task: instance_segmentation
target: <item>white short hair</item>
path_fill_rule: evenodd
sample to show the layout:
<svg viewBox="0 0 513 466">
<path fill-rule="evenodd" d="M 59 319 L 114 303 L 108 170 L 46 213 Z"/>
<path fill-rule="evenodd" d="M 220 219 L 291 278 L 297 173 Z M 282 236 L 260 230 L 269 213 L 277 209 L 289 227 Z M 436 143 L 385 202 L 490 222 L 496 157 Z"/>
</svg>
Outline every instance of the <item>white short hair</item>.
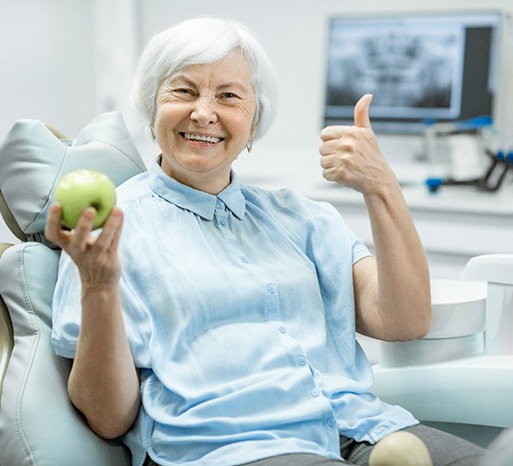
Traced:
<svg viewBox="0 0 513 466">
<path fill-rule="evenodd" d="M 277 100 L 275 73 L 267 54 L 245 26 L 232 20 L 212 17 L 200 17 L 182 22 L 154 36 L 150 41 L 140 57 L 133 83 L 132 98 L 136 107 L 143 116 L 148 125 L 152 127 L 156 114 L 156 95 L 161 83 L 191 65 L 212 63 L 221 60 L 234 51 L 241 51 L 248 60 L 251 70 L 252 81 L 256 102 L 254 139 L 261 137 L 268 131 L 275 117 Z"/>
</svg>

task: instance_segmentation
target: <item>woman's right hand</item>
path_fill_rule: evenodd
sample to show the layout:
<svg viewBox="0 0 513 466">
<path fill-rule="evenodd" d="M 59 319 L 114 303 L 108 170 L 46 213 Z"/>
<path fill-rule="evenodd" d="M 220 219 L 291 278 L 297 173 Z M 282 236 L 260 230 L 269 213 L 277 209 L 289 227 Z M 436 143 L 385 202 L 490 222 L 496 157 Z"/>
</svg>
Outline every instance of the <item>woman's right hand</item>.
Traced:
<svg viewBox="0 0 513 466">
<path fill-rule="evenodd" d="M 76 227 L 71 230 L 63 229 L 61 223 L 61 207 L 55 202 L 50 209 L 45 228 L 45 234 L 46 238 L 66 252 L 73 260 L 79 269 L 82 285 L 88 287 L 108 286 L 119 282 L 121 271 L 120 263 L 117 250 L 123 222 L 123 214 L 120 209 L 114 208 L 106 221 L 100 234 L 96 235 L 92 233 L 92 228 L 94 217 L 93 209 L 86 209 L 82 214 Z"/>
<path fill-rule="evenodd" d="M 118 244 L 123 222 L 123 212 L 114 207 L 99 235 L 92 231 L 94 212 L 90 209 L 83 212 L 76 227 L 71 230 L 64 230 L 61 225 L 61 207 L 55 203 L 50 209 L 45 229 L 46 238 L 67 252 L 79 269 L 81 281 L 81 324 L 78 345 L 68 383 L 69 396 L 76 408 L 83 413 L 90 427 L 99 435 L 106 438 L 115 438 L 125 433 L 130 427 L 138 414 L 140 399 L 140 388 L 139 371 L 135 367 L 123 322 L 120 294 L 120 283 L 121 268 L 118 253 Z"/>
</svg>

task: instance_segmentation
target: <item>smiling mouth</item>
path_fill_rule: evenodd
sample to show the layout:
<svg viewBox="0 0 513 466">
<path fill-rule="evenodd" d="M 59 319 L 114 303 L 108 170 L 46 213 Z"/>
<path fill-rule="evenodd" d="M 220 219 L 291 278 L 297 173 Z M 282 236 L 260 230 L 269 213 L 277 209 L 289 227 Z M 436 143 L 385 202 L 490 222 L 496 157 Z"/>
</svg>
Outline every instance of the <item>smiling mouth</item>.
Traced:
<svg viewBox="0 0 513 466">
<path fill-rule="evenodd" d="M 196 141 L 204 143 L 215 144 L 216 144 L 224 140 L 224 138 L 222 138 L 211 136 L 195 134 L 191 133 L 181 132 L 179 134 L 186 139 L 192 141 Z"/>
</svg>

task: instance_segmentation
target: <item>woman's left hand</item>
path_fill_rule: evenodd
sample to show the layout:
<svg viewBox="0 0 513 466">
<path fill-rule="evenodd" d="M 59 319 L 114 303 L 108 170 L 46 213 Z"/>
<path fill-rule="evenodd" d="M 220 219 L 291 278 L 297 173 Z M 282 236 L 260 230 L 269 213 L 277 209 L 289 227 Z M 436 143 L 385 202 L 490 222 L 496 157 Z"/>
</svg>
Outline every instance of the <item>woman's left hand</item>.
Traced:
<svg viewBox="0 0 513 466">
<path fill-rule="evenodd" d="M 352 188 L 364 194 L 372 194 L 380 192 L 382 188 L 391 185 L 398 185 L 396 177 L 380 150 L 374 133 L 372 129 L 369 114 L 369 109 L 372 99 L 372 94 L 366 94 L 356 103 L 354 111 L 354 126 L 330 126 L 323 129 L 321 133 L 322 142 L 319 150 L 321 155 L 321 164 L 324 178 Z"/>
<path fill-rule="evenodd" d="M 354 106 L 354 126 L 331 126 L 322 130 L 320 152 L 324 178 L 352 188 L 363 194 L 369 216 L 375 253 L 375 261 L 371 258 L 357 262 L 353 268 L 355 295 L 357 331 L 371 337 L 392 341 L 420 338 L 428 332 L 431 318 L 429 271 L 423 248 L 397 179 L 379 148 L 370 122 L 369 111 L 372 95 L 366 94 Z"/>
</svg>

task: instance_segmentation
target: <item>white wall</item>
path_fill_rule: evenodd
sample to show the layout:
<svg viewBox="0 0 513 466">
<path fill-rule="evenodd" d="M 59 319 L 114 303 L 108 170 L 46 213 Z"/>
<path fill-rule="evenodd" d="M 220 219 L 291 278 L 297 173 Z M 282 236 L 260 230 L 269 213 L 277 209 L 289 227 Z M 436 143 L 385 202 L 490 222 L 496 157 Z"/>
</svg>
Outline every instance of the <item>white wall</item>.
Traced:
<svg viewBox="0 0 513 466">
<path fill-rule="evenodd" d="M 146 161 L 151 160 L 155 151 L 138 127 L 136 117 L 127 98 L 136 58 L 146 41 L 154 34 L 181 20 L 204 14 L 224 15 L 241 21 L 248 25 L 266 48 L 277 70 L 280 97 L 278 117 L 274 126 L 261 144 L 286 147 L 291 154 L 295 148 L 316 152 L 321 121 L 325 60 L 326 27 L 329 16 L 353 13 L 430 10 L 502 9 L 513 15 L 513 3 L 509 0 L 433 0 L 427 1 L 393 0 L 385 4 L 380 0 L 361 0 L 357 2 L 343 2 L 339 0 L 321 0 L 314 2 L 299 2 L 295 0 L 217 0 L 72 0 L 21 0 L 0 2 L 0 135 L 1 141 L 14 121 L 23 118 L 36 118 L 53 125 L 72 137 L 98 113 L 114 109 L 121 110 Z M 513 54 L 510 44 L 509 56 L 509 82 L 500 114 L 506 114 L 511 126 L 513 119 Z M 411 139 L 382 138 L 382 146 L 385 151 L 395 152 L 403 144 L 411 144 Z M 0 220 L 0 241 L 12 238 Z"/>
<path fill-rule="evenodd" d="M 91 46 L 93 35 L 93 20 L 90 0 L 21 0 L 16 2 L 0 1 L 0 100 L 2 109 L 0 113 L 0 138 L 2 139 L 14 121 L 23 118 L 36 118 L 58 127 L 64 132 L 72 134 L 80 128 L 85 120 L 94 114 L 94 89 L 93 58 Z"/>
<path fill-rule="evenodd" d="M 0 1 L 0 142 L 16 119 L 34 118 L 57 127 L 67 134 L 74 134 L 94 112 L 94 101 L 93 58 L 90 45 L 93 37 L 91 6 L 89 0 L 21 0 L 19 1 Z M 0 241 L 10 241 L 15 239 L 0 220 Z"/>
</svg>

